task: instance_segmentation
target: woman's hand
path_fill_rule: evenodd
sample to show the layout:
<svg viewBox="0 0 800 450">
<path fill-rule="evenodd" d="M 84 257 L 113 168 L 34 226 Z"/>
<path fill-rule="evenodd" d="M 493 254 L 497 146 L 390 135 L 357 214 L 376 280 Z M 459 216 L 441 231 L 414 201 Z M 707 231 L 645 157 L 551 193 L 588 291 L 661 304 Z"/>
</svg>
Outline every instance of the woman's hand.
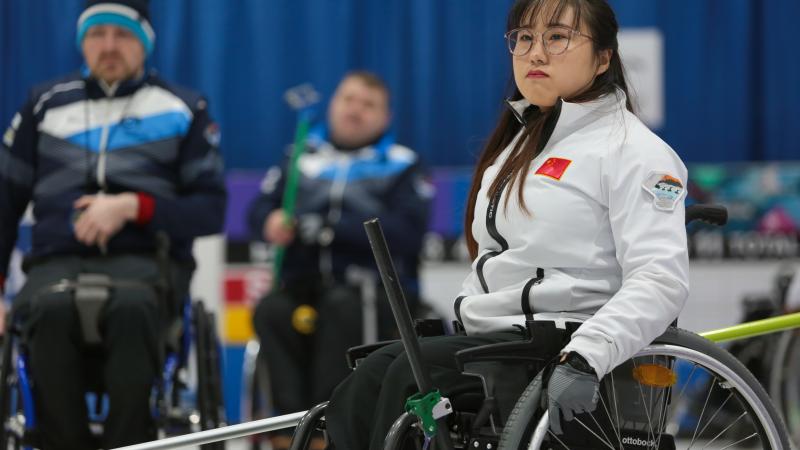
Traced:
<svg viewBox="0 0 800 450">
<path fill-rule="evenodd" d="M 582 356 L 574 352 L 562 356 L 561 361 L 554 370 L 548 383 L 547 396 L 550 426 L 551 431 L 556 434 L 562 434 L 561 421 L 562 414 L 565 421 L 571 421 L 577 413 L 589 413 L 595 410 L 597 404 L 599 392 L 599 381 L 595 372 Z"/>
</svg>

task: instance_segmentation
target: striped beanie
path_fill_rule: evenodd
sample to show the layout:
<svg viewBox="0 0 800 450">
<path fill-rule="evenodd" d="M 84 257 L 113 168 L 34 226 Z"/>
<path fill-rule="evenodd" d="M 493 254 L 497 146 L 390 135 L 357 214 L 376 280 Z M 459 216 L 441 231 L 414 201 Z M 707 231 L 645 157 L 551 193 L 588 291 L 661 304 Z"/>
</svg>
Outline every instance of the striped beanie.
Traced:
<svg viewBox="0 0 800 450">
<path fill-rule="evenodd" d="M 155 33 L 149 21 L 148 0 L 87 0 L 85 9 L 78 19 L 77 28 L 77 43 L 79 48 L 88 29 L 96 25 L 106 24 L 119 26 L 127 29 L 135 35 L 141 42 L 147 55 L 151 54 L 155 38 Z"/>
</svg>

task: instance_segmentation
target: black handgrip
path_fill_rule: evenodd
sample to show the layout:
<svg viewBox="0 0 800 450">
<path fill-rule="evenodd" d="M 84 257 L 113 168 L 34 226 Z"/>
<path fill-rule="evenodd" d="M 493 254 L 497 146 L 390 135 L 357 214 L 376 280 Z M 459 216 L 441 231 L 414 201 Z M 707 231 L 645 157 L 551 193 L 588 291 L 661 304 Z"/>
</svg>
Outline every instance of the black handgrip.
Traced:
<svg viewBox="0 0 800 450">
<path fill-rule="evenodd" d="M 363 223 L 367 234 L 392 311 L 416 382 L 421 393 L 427 394 L 432 389 L 432 384 L 429 373 L 424 366 L 412 319 L 401 287 L 378 219 L 373 219 Z"/>
<path fill-rule="evenodd" d="M 728 219 L 728 215 L 727 208 L 721 205 L 699 204 L 694 204 L 686 208 L 685 217 L 685 223 L 688 224 L 696 219 L 716 226 L 722 226 L 726 224 Z"/>
</svg>

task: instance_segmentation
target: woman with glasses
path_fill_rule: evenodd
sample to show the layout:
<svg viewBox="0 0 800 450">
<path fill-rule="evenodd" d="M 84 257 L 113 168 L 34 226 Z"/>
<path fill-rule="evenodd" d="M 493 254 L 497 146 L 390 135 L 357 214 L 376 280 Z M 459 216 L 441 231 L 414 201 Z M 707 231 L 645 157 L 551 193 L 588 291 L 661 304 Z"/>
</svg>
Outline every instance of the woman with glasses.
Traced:
<svg viewBox="0 0 800 450">
<path fill-rule="evenodd" d="M 506 36 L 513 64 L 514 87 L 505 110 L 478 161 L 468 199 L 465 221 L 466 239 L 474 264 L 453 307 L 466 335 L 422 339 L 421 348 L 434 385 L 446 396 L 481 387 L 476 378 L 459 373 L 453 355 L 456 351 L 479 345 L 521 339 L 527 319 L 552 319 L 559 326 L 571 321 L 572 340 L 562 349 L 549 383 L 548 396 L 552 432 L 562 433 L 561 417 L 570 421 L 576 413 L 593 411 L 597 402 L 598 380 L 661 334 L 676 319 L 688 295 L 688 259 L 683 202 L 688 171 L 677 155 L 633 114 L 617 42 L 618 27 L 615 15 L 605 0 L 519 0 L 510 11 Z M 336 389 L 326 410 L 327 428 L 336 449 L 379 449 L 393 421 L 402 413 L 405 399 L 417 390 L 403 350 L 397 343 L 374 352 Z"/>
</svg>

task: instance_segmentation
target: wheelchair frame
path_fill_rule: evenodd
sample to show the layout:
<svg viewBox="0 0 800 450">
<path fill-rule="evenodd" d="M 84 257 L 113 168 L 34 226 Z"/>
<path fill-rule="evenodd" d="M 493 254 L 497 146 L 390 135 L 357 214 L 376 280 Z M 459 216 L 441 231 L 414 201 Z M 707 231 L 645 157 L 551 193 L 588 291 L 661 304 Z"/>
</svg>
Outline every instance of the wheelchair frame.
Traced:
<svg viewBox="0 0 800 450">
<path fill-rule="evenodd" d="M 691 444 L 697 439 L 698 430 L 702 434 L 721 410 L 716 411 L 703 428 L 699 430 L 708 401 L 715 386 L 732 391 L 720 408 L 736 393 L 736 400 L 745 406 L 743 415 L 750 414 L 756 416 L 755 433 L 743 440 L 757 436 L 761 437 L 764 447 L 776 449 L 789 448 L 787 433 L 780 417 L 770 402 L 766 392 L 744 366 L 723 350 L 693 334 L 682 330 L 671 329 L 630 361 L 635 367 L 637 358 L 652 356 L 656 373 L 667 374 L 676 378 L 661 386 L 649 380 L 651 402 L 654 386 L 662 388 L 655 400 L 660 409 L 658 417 L 649 405 L 645 409 L 649 430 L 644 430 L 644 437 L 626 438 L 647 443 L 648 448 L 675 448 L 674 436 L 668 436 L 663 447 L 661 437 L 666 431 L 666 413 L 675 395 L 673 388 L 677 380 L 674 370 L 674 361 L 678 358 L 688 358 L 695 363 L 688 381 L 698 368 L 710 371 L 712 382 L 703 410 L 695 426 Z M 459 439 L 452 425 L 437 433 L 436 448 L 443 449 L 453 448 L 449 438 L 455 438 L 462 448 L 493 448 L 497 443 L 501 449 L 536 448 L 552 448 L 542 446 L 549 432 L 563 447 L 570 448 L 548 430 L 548 413 L 540 409 L 542 390 L 541 382 L 537 376 L 525 389 L 496 440 L 483 442 L 478 438 Z M 418 344 L 408 331 L 408 311 L 396 300 L 402 300 L 402 289 L 391 280 L 396 277 L 380 227 L 374 222 L 365 224 L 401 333 L 415 378 L 422 393 L 428 392 L 430 385 L 420 362 Z M 400 416 L 386 436 L 384 449 L 400 449 L 407 432 L 417 427 L 417 418 L 407 412 Z M 727 215 L 724 208 L 701 206 L 687 207 L 687 223 L 697 218 L 716 224 L 724 224 Z M 616 411 L 616 443 L 606 435 L 604 439 L 580 421 L 576 420 L 603 444 L 595 443 L 596 447 L 625 448 L 621 434 L 620 409 L 616 403 L 616 392 L 614 392 L 615 405 L 611 409 Z M 307 446 L 309 425 L 297 428 L 291 449 L 300 450 Z M 477 352 L 492 353 L 494 349 L 501 349 L 505 344 L 495 344 L 466 350 L 458 353 Z M 315 421 L 321 428 L 324 405 L 320 405 L 306 419 Z M 638 388 L 642 393 L 642 404 L 646 401 L 642 380 L 637 378 Z M 710 440 L 712 444 L 730 425 Z M 656 356 L 666 363 L 656 365 Z M 595 421 L 599 430 L 605 435 L 601 425 Z M 488 399 L 492 392 L 483 392 Z M 677 397 L 682 397 L 685 385 Z M 603 405 L 608 415 L 610 407 Z M 495 354 L 502 359 L 502 353 Z"/>
<path fill-rule="evenodd" d="M 214 314 L 206 310 L 202 301 L 193 302 L 187 297 L 184 301 L 181 317 L 182 332 L 178 349 L 168 352 L 165 356 L 163 368 L 152 390 L 152 411 L 161 437 L 178 432 L 183 433 L 216 428 L 225 425 L 223 397 L 221 389 L 221 344 L 216 333 Z M 38 433 L 33 391 L 29 369 L 27 351 L 20 345 L 21 329 L 8 312 L 0 372 L 0 448 L 30 449 L 38 446 Z M 193 365 L 197 375 L 197 390 L 191 393 L 188 386 L 190 369 Z M 224 450 L 224 443 L 216 442 L 202 447 L 209 450 Z M 94 414 L 90 407 L 90 425 L 98 425 L 97 419 L 105 414 Z M 183 404 L 194 396 L 194 404 Z M 191 360 L 194 343 L 195 359 Z M 87 392 L 87 401 L 92 392 Z"/>
</svg>

